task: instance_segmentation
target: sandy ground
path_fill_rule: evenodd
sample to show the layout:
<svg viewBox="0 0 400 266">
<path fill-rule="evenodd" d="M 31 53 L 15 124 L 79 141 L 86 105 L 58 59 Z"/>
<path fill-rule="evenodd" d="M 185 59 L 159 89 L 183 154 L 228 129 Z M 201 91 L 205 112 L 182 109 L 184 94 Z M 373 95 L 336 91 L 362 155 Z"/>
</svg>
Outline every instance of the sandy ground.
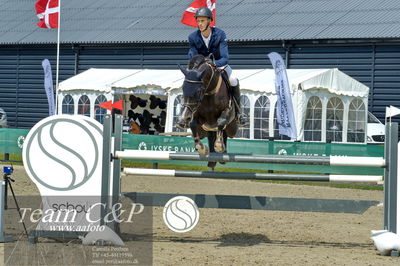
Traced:
<svg viewBox="0 0 400 266">
<path fill-rule="evenodd" d="M 396 265 L 400 263 L 400 258 L 379 256 L 370 239 L 370 229 L 382 229 L 383 217 L 383 208 L 375 205 L 362 214 L 323 213 L 303 212 L 265 211 L 214 209 L 201 209 L 199 223 L 192 231 L 185 233 L 176 233 L 168 229 L 163 220 L 161 207 L 153 207 L 153 265 L 160 265 Z M 228 180 L 170 178 L 123 176 L 122 181 L 123 191 L 207 194 L 251 195 L 275 197 L 316 198 L 371 200 L 383 201 L 383 192 L 297 185 L 277 184 L 250 181 Z M 17 182 L 12 185 L 17 195 L 34 195 L 38 193 L 35 186 L 26 175 L 22 167 L 16 167 L 14 175 Z M 79 249 L 82 245 L 77 241 L 59 243 L 59 242 L 43 241 L 60 249 L 65 248 Z M 30 265 L 50 265 L 48 264 L 31 261 Z M 123 239 L 128 243 L 127 235 L 122 227 Z M 78 265 L 78 260 L 74 257 L 70 265 Z M 0 255 L 4 257 L 4 252 L 1 248 Z M 56 256 L 50 252 L 47 256 Z M 58 265 L 66 264 L 62 261 Z"/>
</svg>

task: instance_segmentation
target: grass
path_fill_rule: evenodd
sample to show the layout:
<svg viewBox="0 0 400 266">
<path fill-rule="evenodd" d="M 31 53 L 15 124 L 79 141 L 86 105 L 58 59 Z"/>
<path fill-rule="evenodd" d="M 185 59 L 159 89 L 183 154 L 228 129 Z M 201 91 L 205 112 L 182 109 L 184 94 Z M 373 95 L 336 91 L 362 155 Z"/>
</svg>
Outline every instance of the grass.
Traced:
<svg viewBox="0 0 400 266">
<path fill-rule="evenodd" d="M 13 165 L 23 165 L 22 162 L 22 155 L 20 154 L 9 154 L 9 159 L 5 161 L 6 157 L 4 153 L 0 153 L 0 163 L 7 164 L 8 162 L 8 160 L 12 162 Z"/>
</svg>

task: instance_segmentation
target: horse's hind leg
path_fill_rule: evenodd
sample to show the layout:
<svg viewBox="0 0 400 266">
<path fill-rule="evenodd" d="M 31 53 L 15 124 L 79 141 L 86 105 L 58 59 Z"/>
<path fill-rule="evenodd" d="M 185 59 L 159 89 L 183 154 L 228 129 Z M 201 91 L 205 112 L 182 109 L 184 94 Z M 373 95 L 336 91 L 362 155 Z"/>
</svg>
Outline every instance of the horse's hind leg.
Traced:
<svg viewBox="0 0 400 266">
<path fill-rule="evenodd" d="M 226 108 L 221 114 L 217 121 L 218 130 L 216 140 L 214 145 L 216 152 L 224 153 L 226 146 L 226 135 L 227 137 L 225 130 L 227 126 L 228 118 L 229 120 L 230 115 L 232 115 L 232 109 L 230 108 Z"/>
<path fill-rule="evenodd" d="M 194 119 L 190 124 L 191 132 L 192 130 L 192 135 L 194 139 L 195 144 L 195 148 L 199 153 L 200 155 L 205 156 L 209 154 L 209 148 L 200 141 L 200 137 L 199 136 L 197 127 L 198 125 L 196 121 Z"/>
<path fill-rule="evenodd" d="M 218 131 L 217 130 L 216 137 L 214 144 L 214 148 L 216 152 L 223 153 L 225 150 L 224 131 Z"/>
<path fill-rule="evenodd" d="M 211 152 L 215 152 L 214 145 L 216 138 L 216 132 L 211 131 L 209 132 L 208 133 L 208 141 L 210 149 Z M 214 161 L 209 161 L 208 164 L 208 166 L 210 170 L 214 170 L 215 166 L 216 166 L 216 162 Z"/>
<path fill-rule="evenodd" d="M 227 153 L 227 135 L 225 129 L 223 132 L 223 139 L 225 147 L 225 149 L 223 153 Z M 222 162 L 218 162 L 221 164 L 226 164 L 226 162 L 220 161 Z"/>
</svg>

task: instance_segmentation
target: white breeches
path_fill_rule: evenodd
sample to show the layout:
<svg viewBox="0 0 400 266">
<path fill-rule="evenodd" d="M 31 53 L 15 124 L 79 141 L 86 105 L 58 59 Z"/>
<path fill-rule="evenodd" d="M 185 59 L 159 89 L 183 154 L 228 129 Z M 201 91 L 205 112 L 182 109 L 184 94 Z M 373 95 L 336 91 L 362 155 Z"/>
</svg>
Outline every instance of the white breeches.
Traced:
<svg viewBox="0 0 400 266">
<path fill-rule="evenodd" d="M 228 65 L 224 65 L 226 66 L 218 67 L 220 69 L 224 69 L 228 75 L 229 79 L 230 85 L 234 87 L 238 85 L 238 80 L 233 73 L 232 68 Z"/>
</svg>

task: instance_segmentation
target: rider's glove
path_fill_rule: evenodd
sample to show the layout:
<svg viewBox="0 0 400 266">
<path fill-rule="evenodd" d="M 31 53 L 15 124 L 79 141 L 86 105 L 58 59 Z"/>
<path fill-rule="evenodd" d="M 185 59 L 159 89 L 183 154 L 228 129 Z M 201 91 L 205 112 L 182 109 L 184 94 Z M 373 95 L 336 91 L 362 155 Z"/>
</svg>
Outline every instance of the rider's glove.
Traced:
<svg viewBox="0 0 400 266">
<path fill-rule="evenodd" d="M 206 58 L 206 62 L 209 64 L 214 66 L 215 64 L 215 62 L 210 58 Z"/>
</svg>

